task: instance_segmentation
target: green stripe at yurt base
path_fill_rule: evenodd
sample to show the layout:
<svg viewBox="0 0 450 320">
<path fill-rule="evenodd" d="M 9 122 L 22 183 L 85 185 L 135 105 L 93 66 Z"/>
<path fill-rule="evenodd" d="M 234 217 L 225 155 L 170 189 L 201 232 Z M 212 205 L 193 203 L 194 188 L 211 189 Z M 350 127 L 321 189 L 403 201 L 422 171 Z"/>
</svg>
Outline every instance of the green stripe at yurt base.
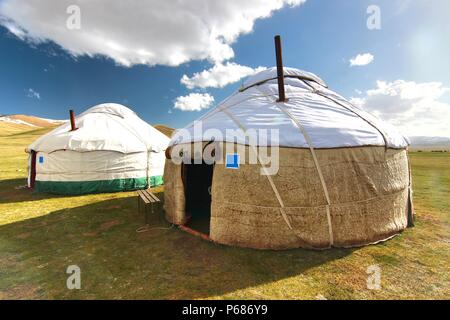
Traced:
<svg viewBox="0 0 450 320">
<path fill-rule="evenodd" d="M 137 190 L 141 189 L 145 189 L 149 187 L 146 176 L 141 178 L 133 178 L 92 181 L 41 181 L 37 180 L 35 184 L 35 190 L 39 192 L 70 195 L 77 195 L 93 193 L 100 193 Z M 163 184 L 162 176 L 153 176 L 149 178 L 150 186 L 157 186 Z"/>
<path fill-rule="evenodd" d="M 164 184 L 163 177 L 162 175 L 158 176 L 151 176 L 150 179 L 150 187 L 152 187 L 159 186 Z"/>
</svg>

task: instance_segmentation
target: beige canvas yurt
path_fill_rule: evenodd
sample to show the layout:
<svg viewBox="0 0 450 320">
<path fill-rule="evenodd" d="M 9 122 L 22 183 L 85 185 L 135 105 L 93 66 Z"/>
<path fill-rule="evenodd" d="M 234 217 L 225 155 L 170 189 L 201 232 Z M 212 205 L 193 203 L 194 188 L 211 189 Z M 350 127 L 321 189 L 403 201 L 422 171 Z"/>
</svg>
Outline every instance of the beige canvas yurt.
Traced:
<svg viewBox="0 0 450 320">
<path fill-rule="evenodd" d="M 291 68 L 283 68 L 285 98 L 280 100 L 279 83 L 276 68 L 271 68 L 250 77 L 238 91 L 183 130 L 177 131 L 172 138 L 165 166 L 165 212 L 168 221 L 202 233 L 216 243 L 264 249 L 349 247 L 374 243 L 391 238 L 412 224 L 411 184 L 407 151 L 408 141 L 392 126 L 350 103 L 341 96 L 329 89 L 323 80 L 311 73 Z M 250 155 L 263 146 L 269 146 L 269 153 L 278 153 L 278 171 L 274 174 L 264 174 L 264 170 L 269 170 L 267 158 L 258 154 L 256 163 L 249 163 Z M 249 141 L 246 131 L 263 129 L 278 132 L 263 141 Z M 195 150 L 214 154 L 214 163 L 206 163 Z M 173 153 L 178 153 L 183 162 L 175 161 Z M 242 135 L 230 135 L 229 129 L 234 129 Z"/>
<path fill-rule="evenodd" d="M 413 224 L 411 179 L 407 152 L 408 140 L 389 124 L 353 105 L 341 96 L 329 89 L 324 81 L 314 74 L 291 68 L 283 68 L 280 36 L 275 36 L 277 67 L 262 71 L 248 79 L 240 89 L 196 121 L 174 134 L 167 150 L 164 175 L 165 185 L 165 210 L 167 220 L 194 234 L 218 243 L 262 249 L 311 248 L 317 249 L 358 246 L 374 243 L 391 238 Z"/>
</svg>

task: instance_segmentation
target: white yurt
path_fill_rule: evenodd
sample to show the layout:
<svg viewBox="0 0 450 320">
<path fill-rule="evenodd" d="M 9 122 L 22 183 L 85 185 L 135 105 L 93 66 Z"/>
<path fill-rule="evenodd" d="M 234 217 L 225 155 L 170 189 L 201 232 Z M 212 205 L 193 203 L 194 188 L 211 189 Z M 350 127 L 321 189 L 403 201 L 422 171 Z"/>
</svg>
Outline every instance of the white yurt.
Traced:
<svg viewBox="0 0 450 320">
<path fill-rule="evenodd" d="M 64 124 L 34 141 L 26 150 L 29 154 L 29 173 L 28 182 L 29 186 L 39 192 L 43 192 L 59 194 L 79 194 L 122 191 L 142 189 L 163 184 L 164 154 L 170 139 L 138 117 L 136 113 L 123 105 L 112 103 L 106 103 L 92 107 Z"/>
<path fill-rule="evenodd" d="M 292 68 L 282 68 L 279 78 L 277 68 L 269 68 L 249 78 L 240 89 L 183 130 L 177 131 L 172 137 L 169 150 L 182 149 L 183 163 L 174 162 L 173 152 L 169 152 L 164 175 L 166 217 L 168 221 L 202 233 L 217 243 L 263 249 L 350 247 L 374 243 L 391 238 L 412 224 L 411 184 L 407 152 L 408 140 L 389 124 L 355 106 L 338 94 L 329 89 L 324 81 L 314 74 Z M 278 170 L 272 174 L 263 174 L 272 164 L 258 156 L 257 163 L 248 163 L 249 154 L 264 146 L 280 146 L 270 152 L 278 154 Z M 255 143 L 250 141 L 247 134 L 231 135 L 229 129 L 244 133 L 250 130 L 279 132 Z M 194 161 L 198 155 L 194 150 L 210 150 L 214 141 L 216 161 L 212 164 L 201 161 L 186 162 L 186 157 Z M 284 81 L 281 85 L 286 97 L 281 99 L 280 78 Z M 231 154 L 217 149 L 233 150 Z M 200 124 L 203 130 L 195 129 Z"/>
</svg>

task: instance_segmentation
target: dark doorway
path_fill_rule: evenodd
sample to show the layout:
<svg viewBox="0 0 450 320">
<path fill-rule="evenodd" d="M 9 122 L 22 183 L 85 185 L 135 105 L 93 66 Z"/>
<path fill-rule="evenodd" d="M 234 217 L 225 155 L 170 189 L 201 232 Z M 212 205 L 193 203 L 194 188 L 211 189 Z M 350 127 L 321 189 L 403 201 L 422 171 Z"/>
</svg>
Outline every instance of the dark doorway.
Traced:
<svg viewBox="0 0 450 320">
<path fill-rule="evenodd" d="M 211 204 L 211 190 L 214 165 L 209 165 L 203 162 L 202 164 L 185 164 L 183 168 L 184 170 L 184 176 L 185 206 L 186 214 L 189 218 L 189 220 L 186 224 L 187 227 L 208 235 L 210 230 Z"/>
</svg>

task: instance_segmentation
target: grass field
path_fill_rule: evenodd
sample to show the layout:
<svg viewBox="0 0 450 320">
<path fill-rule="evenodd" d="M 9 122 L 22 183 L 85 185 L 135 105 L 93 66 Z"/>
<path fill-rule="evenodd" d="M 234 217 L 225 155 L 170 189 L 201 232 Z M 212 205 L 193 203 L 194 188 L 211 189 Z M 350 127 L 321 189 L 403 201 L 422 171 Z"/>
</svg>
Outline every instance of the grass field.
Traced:
<svg viewBox="0 0 450 320">
<path fill-rule="evenodd" d="M 152 223 L 157 228 L 141 234 L 135 231 L 143 223 L 143 217 L 138 214 L 135 192 L 66 197 L 35 194 L 19 186 L 26 185 L 27 156 L 24 151 L 25 146 L 49 129 L 39 129 L 25 132 L 16 128 L 4 130 L 0 127 L 0 299 L 51 299 L 55 298 L 66 299 L 137 299 L 314 299 L 320 296 L 330 299 L 423 299 L 450 298 L 450 153 L 411 153 L 416 215 L 416 227 L 387 242 L 355 249 L 335 249 L 324 251 L 295 250 L 277 251 L 261 251 L 223 246 L 202 241 L 175 228 L 168 229 L 162 218 L 154 217 Z M 66 268 L 73 263 L 81 268 L 81 290 L 68 290 L 66 286 Z M 374 263 L 381 268 L 381 290 L 367 290 L 367 268 Z"/>
</svg>

